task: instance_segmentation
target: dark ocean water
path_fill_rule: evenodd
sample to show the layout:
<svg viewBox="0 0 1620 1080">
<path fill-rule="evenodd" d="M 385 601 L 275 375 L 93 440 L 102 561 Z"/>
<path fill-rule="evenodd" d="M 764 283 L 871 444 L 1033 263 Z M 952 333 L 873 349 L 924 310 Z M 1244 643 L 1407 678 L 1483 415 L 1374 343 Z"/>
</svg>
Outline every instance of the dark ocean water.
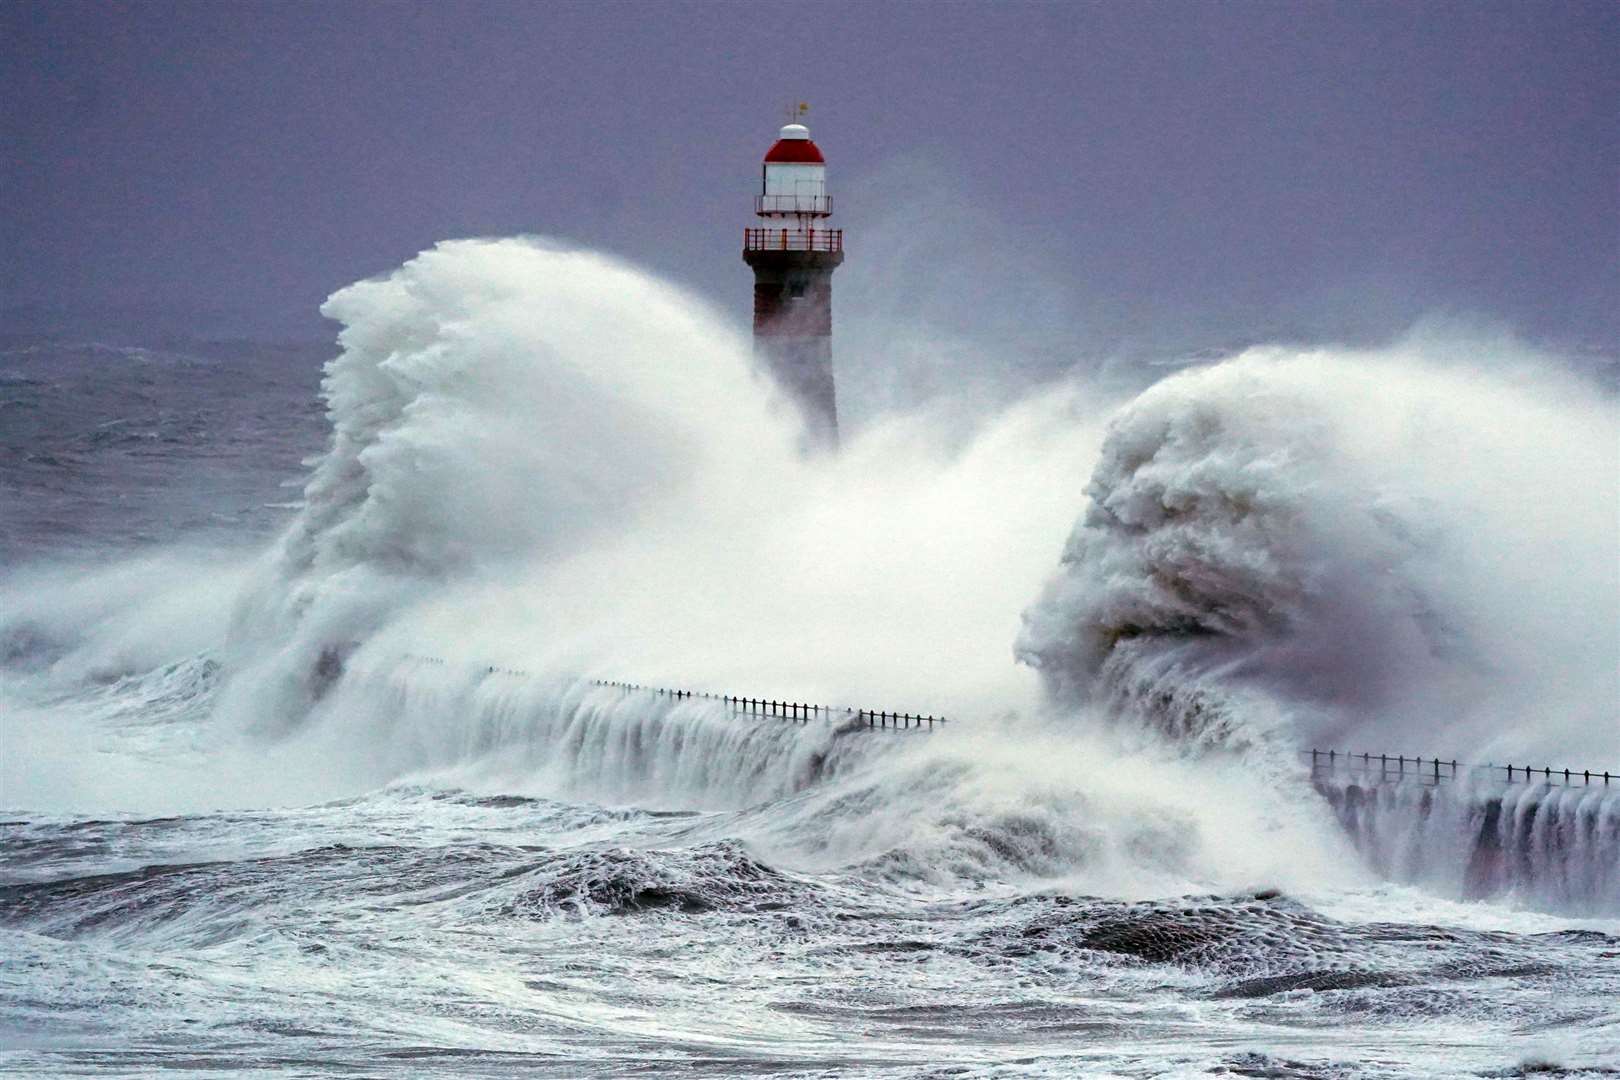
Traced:
<svg viewBox="0 0 1620 1080">
<path fill-rule="evenodd" d="M 322 450 L 327 436 L 318 394 L 320 366 L 335 351 L 329 346 L 267 346 L 248 343 L 186 343 L 144 348 L 92 342 L 20 341 L 0 347 L 0 565 L 13 566 L 31 560 L 103 553 L 180 540 L 197 543 L 236 542 L 265 535 L 289 518 L 288 506 L 299 498 L 303 459 Z"/>
<path fill-rule="evenodd" d="M 1510 894 L 1468 903 L 1409 866 L 1390 883 L 1358 855 L 1306 781 L 1271 800 L 1241 776 L 1211 778 L 1213 794 L 1144 794 L 1099 762 L 1058 768 L 1043 734 L 1017 754 L 1002 735 L 878 741 L 859 732 L 744 721 L 712 707 L 491 675 L 475 665 L 354 664 L 323 706 L 344 730 L 262 731 L 228 681 L 236 656 L 227 645 L 131 639 L 85 596 L 127 588 L 131 605 L 186 602 L 240 582 L 239 564 L 292 521 L 309 458 L 330 438 L 318 391 L 324 348 L 17 343 L 0 352 L 0 564 L 6 571 L 3 716 L 8 789 L 0 795 L 0 1072 L 15 1076 L 563 1077 L 586 1076 L 1620 1076 L 1620 907 L 1587 894 L 1583 911 Z M 1239 885 L 1214 855 L 1300 842 L 1299 873 Z M 220 553 L 192 569 L 168 555 L 176 544 Z M 1264 819 L 1276 835 L 1241 835 Z"/>
</svg>

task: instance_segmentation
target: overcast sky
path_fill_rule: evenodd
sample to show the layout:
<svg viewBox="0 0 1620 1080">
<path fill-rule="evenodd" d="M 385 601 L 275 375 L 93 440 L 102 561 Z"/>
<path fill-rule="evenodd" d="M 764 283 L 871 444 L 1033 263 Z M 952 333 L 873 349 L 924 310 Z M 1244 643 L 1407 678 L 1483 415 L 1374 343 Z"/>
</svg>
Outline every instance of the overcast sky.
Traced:
<svg viewBox="0 0 1620 1080">
<path fill-rule="evenodd" d="M 12 0 L 0 7 L 0 106 L 4 111 L 3 304 L 66 311 L 193 311 L 202 331 L 319 335 L 314 309 L 327 293 L 447 237 L 539 231 L 617 252 L 685 283 L 742 317 L 751 291 L 738 251 L 759 163 L 789 100 L 809 100 L 850 248 L 840 302 L 978 317 L 995 304 L 1099 340 L 1157 333 L 1192 341 L 1253 333 L 1377 337 L 1432 311 L 1497 319 L 1536 339 L 1612 348 L 1620 333 L 1616 278 L 1620 231 L 1620 3 L 1584 3 L 767 3 L 245 2 L 135 3 Z"/>
</svg>

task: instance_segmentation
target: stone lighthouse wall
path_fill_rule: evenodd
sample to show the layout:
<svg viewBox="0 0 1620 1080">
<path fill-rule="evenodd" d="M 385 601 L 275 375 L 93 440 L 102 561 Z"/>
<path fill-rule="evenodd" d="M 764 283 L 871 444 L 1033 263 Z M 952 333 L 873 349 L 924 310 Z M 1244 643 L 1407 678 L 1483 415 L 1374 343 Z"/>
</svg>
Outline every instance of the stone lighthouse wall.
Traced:
<svg viewBox="0 0 1620 1080">
<path fill-rule="evenodd" d="M 836 389 L 831 351 L 832 305 L 831 276 L 844 257 L 841 251 L 746 250 L 743 257 L 754 271 L 754 333 L 756 357 L 802 411 L 809 442 L 813 448 L 835 448 L 838 440 Z"/>
</svg>

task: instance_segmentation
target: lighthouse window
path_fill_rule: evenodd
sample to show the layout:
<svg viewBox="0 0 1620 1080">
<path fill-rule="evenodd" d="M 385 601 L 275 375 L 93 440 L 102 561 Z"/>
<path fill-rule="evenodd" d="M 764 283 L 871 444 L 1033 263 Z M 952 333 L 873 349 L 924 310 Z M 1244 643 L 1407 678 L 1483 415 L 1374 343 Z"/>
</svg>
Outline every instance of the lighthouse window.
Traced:
<svg viewBox="0 0 1620 1080">
<path fill-rule="evenodd" d="M 789 296 L 795 298 L 804 297 L 806 290 L 806 285 L 802 282 L 791 282 L 788 288 Z"/>
</svg>

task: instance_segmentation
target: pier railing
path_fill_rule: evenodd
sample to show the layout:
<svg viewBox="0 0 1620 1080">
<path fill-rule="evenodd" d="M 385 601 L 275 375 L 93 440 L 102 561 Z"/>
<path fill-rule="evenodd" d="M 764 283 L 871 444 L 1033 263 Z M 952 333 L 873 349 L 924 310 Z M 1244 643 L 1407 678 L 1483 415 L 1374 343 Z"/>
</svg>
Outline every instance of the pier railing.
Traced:
<svg viewBox="0 0 1620 1080">
<path fill-rule="evenodd" d="M 773 718 L 806 725 L 814 720 L 834 722 L 849 722 L 875 730 L 912 731 L 931 731 L 947 723 L 947 718 L 939 716 L 752 698 L 718 693 L 645 686 L 631 683 L 593 680 L 593 685 L 620 690 L 626 693 L 641 693 L 672 700 L 706 700 L 722 704 L 738 715 Z"/>
<path fill-rule="evenodd" d="M 774 700 L 605 680 L 590 680 L 590 685 L 672 701 L 693 700 L 711 701 L 724 705 L 737 715 L 775 719 L 802 724 L 821 721 L 862 726 L 874 730 L 905 732 L 932 731 L 948 722 L 946 717 L 860 708 Z M 536 673 L 518 668 L 496 665 L 477 665 L 472 669 L 486 674 L 526 679 L 539 677 Z M 419 654 L 405 654 L 404 658 L 413 662 L 442 667 L 449 666 L 444 658 Z"/>
<path fill-rule="evenodd" d="M 1310 761 L 1313 778 L 1336 775 L 1345 775 L 1378 783 L 1414 782 L 1432 786 L 1467 778 L 1505 783 L 1534 783 L 1568 787 L 1620 784 L 1620 773 L 1508 764 L 1474 764 L 1430 758 L 1312 749 L 1300 753 Z"/>
</svg>

